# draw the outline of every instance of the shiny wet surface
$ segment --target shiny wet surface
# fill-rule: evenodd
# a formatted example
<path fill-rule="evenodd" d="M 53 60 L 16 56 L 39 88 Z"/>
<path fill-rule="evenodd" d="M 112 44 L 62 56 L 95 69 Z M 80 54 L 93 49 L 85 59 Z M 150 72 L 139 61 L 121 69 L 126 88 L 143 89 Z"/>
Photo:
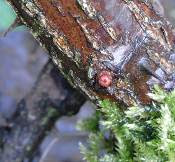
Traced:
<path fill-rule="evenodd" d="M 10 117 L 15 111 L 15 106 L 18 101 L 28 92 L 34 83 L 40 70 L 44 64 L 47 58 L 42 54 L 44 53 L 41 49 L 37 49 L 34 53 L 33 50 L 35 45 L 34 40 L 28 33 L 24 32 L 15 32 L 10 34 L 5 38 L 1 38 L 0 41 L 0 112 L 6 117 Z M 71 123 L 76 123 L 76 119 L 69 119 L 65 118 L 57 123 L 56 129 L 64 135 L 59 137 L 59 141 L 53 147 L 48 155 L 45 160 L 45 162 L 62 162 L 65 160 L 73 161 L 72 156 L 79 156 L 77 143 L 82 139 L 84 142 L 84 138 L 79 133 L 75 131 L 75 124 Z M 171 0 L 171 2 L 161 0 L 166 4 L 165 5 L 168 9 L 164 12 L 169 15 L 172 21 L 175 23 L 175 19 L 174 15 L 175 11 L 175 1 Z M 41 146 L 41 151 L 43 151 L 47 148 L 47 144 L 50 143 L 57 135 L 54 134 L 51 138 L 47 138 L 45 142 L 46 144 Z M 68 149 L 66 148 L 75 149 L 75 144 L 77 150 L 72 154 L 68 154 L 64 156 L 60 156 L 61 153 Z M 112 17 L 114 13 L 113 13 L 111 9 L 112 5 L 112 1 L 107 6 L 108 10 L 111 10 L 111 15 L 107 15 Z M 77 157 L 75 159 L 76 162 L 81 159 Z M 119 49 L 124 51 L 125 47 Z M 126 25 L 126 30 L 130 25 Z M 113 17 L 114 22 L 117 18 Z M 65 134 L 69 135 L 68 138 Z M 158 73 L 162 73 L 159 70 Z M 64 145 L 64 148 L 61 147 Z M 128 23 L 130 22 L 128 19 Z M 117 50 L 113 52 L 117 52 Z M 90 107 L 89 105 L 86 107 Z M 92 110 L 88 110 L 89 112 Z M 56 152 L 59 151 L 59 153 Z"/>

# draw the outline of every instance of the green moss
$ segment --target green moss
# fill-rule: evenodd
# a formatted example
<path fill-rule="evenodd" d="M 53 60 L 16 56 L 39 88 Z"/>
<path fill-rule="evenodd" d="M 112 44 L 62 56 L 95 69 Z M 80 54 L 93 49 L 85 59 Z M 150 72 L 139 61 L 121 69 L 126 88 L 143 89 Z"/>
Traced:
<path fill-rule="evenodd" d="M 95 114 L 91 117 L 83 120 L 84 121 L 79 121 L 77 125 L 77 129 L 82 131 L 86 131 L 95 133 L 100 130 L 98 128 L 99 126 L 100 114 L 99 112 L 95 112 L 97 113 Z"/>
<path fill-rule="evenodd" d="M 111 162 L 115 161 L 118 162 L 151 162 L 149 161 L 156 162 L 175 162 L 175 91 L 168 93 L 165 92 L 156 86 L 153 93 L 149 94 L 156 102 L 149 106 L 138 106 L 136 105 L 127 109 L 126 111 L 122 111 L 117 105 L 106 100 L 100 102 L 101 108 L 100 110 L 97 110 L 98 116 L 98 121 L 91 117 L 92 121 L 85 122 L 85 127 L 89 128 L 88 123 L 92 125 L 94 124 L 98 127 L 93 127 L 93 129 L 88 129 L 91 133 L 89 138 L 87 147 L 81 145 L 81 149 L 83 154 L 85 158 L 88 162 L 95 162 L 93 161 L 102 162 L 100 161 Z M 110 132 L 107 137 L 106 136 L 106 132 Z M 93 132 L 93 138 L 91 137 Z"/>
<path fill-rule="evenodd" d="M 58 115 L 58 111 L 54 110 L 56 109 L 50 108 L 49 107 L 47 114 L 48 115 L 44 117 L 41 122 L 41 125 L 44 125 L 48 123 L 48 119 L 49 121 L 51 117 L 52 118 Z"/>

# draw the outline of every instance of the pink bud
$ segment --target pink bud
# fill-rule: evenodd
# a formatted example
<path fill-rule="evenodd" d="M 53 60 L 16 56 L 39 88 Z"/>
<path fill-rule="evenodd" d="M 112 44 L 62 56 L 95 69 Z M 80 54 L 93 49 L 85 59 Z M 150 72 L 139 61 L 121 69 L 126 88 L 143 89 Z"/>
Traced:
<path fill-rule="evenodd" d="M 111 85 L 112 81 L 112 76 L 110 72 L 109 71 L 105 71 L 105 69 L 103 72 L 102 70 L 98 76 L 98 82 L 100 86 L 107 88 Z"/>

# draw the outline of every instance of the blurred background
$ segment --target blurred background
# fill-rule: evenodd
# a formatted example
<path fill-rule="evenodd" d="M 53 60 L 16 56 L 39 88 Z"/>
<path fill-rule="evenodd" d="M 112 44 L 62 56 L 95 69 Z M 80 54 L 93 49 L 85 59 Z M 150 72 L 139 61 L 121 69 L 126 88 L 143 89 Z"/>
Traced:
<path fill-rule="evenodd" d="M 48 59 L 47 53 L 41 48 L 33 37 L 29 32 L 27 28 L 23 27 L 17 27 L 14 31 L 9 33 L 6 37 L 0 37 L 0 115 L 8 119 L 15 113 L 16 109 L 16 104 L 30 91 L 36 80 L 38 75 Z M 70 117 L 63 117 L 57 121 L 52 131 L 48 135 L 43 142 L 40 147 L 40 151 L 42 155 L 40 162 L 79 162 L 83 161 L 78 146 L 79 142 L 85 143 L 88 134 L 85 132 L 79 132 L 76 128 L 77 122 L 92 115 L 94 111 L 93 105 L 89 102 L 86 102 L 82 107 L 80 111 L 77 115 Z M 5 0 L 0 0 L 0 34 L 2 35 L 5 30 L 11 25 L 15 18 L 15 14 L 11 8 L 5 2 Z M 175 0 L 159 0 L 161 1 L 154 0 L 151 1 L 155 1 L 155 5 L 157 5 L 157 9 L 161 11 L 162 13 L 165 12 L 166 17 L 175 25 Z M 164 6 L 165 10 L 163 11 L 161 4 Z"/>

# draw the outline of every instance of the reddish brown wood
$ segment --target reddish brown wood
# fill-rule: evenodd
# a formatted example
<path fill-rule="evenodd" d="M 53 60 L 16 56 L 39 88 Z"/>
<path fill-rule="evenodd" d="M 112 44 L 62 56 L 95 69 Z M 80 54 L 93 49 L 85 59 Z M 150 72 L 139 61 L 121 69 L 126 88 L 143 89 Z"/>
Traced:
<path fill-rule="evenodd" d="M 143 104 L 149 104 L 152 100 L 147 96 L 155 82 L 164 88 L 169 90 L 174 88 L 174 79 L 173 79 L 175 68 L 174 62 L 170 59 L 174 54 L 173 29 L 169 22 L 158 13 L 150 2 L 142 0 L 84 0 L 27 0 L 23 1 L 9 0 L 14 7 L 24 23 L 28 25 L 42 44 L 49 51 L 52 58 L 62 72 L 73 85 L 83 91 L 91 100 L 96 101 L 106 98 L 129 105 L 131 105 L 135 102 Z M 112 75 L 112 82 L 110 86 L 102 87 L 96 79 L 99 74 L 105 70 L 109 71 Z"/>

